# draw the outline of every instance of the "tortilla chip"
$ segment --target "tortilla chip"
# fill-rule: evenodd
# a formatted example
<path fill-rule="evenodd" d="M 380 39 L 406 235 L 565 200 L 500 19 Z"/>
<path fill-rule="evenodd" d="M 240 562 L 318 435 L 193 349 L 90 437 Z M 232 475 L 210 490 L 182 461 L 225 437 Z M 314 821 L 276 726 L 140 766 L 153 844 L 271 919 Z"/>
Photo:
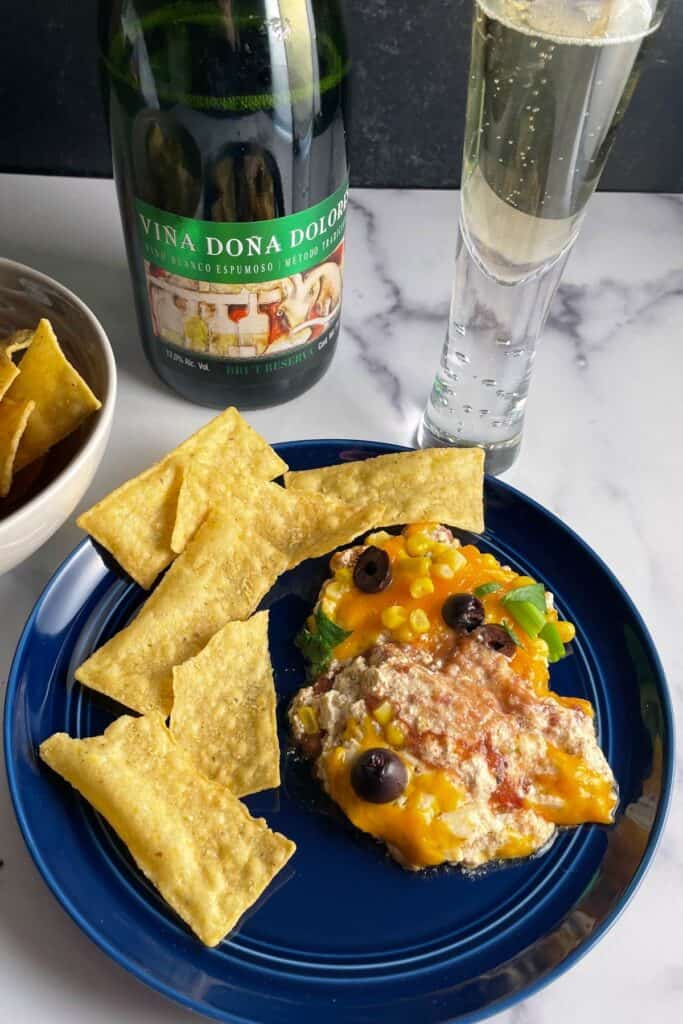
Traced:
<path fill-rule="evenodd" d="M 230 622 L 221 629 L 196 656 L 173 670 L 173 707 L 170 726 L 174 738 L 187 751 L 197 767 L 207 777 L 227 786 L 236 797 L 279 786 L 280 782 L 275 692 L 268 643 L 268 612 L 260 612 L 245 622 Z"/>
<path fill-rule="evenodd" d="M 0 349 L 10 357 L 15 353 L 27 349 L 30 345 L 34 337 L 35 331 L 31 329 L 18 329 L 0 342 Z"/>
<path fill-rule="evenodd" d="M 199 652 L 216 632 L 229 621 L 248 618 L 288 564 L 287 557 L 262 536 L 254 535 L 248 511 L 236 516 L 231 505 L 231 512 L 213 510 L 184 552 L 175 561 L 157 588 L 144 604 L 134 621 L 110 640 L 76 670 L 76 680 L 140 712 L 159 711 L 167 717 L 172 707 L 172 669 Z"/>
<path fill-rule="evenodd" d="M 373 525 L 397 525 L 430 520 L 477 533 L 483 532 L 483 488 L 484 450 L 479 448 L 436 448 L 386 455 L 324 468 L 285 474 L 285 487 L 298 491 L 318 492 L 351 505 L 378 504 L 385 506 L 382 520 Z"/>
<path fill-rule="evenodd" d="M 260 895 L 293 854 L 296 844 L 269 829 L 264 819 L 253 819 L 244 805 L 225 788 L 203 777 L 176 743 L 159 715 L 137 718 L 123 716 L 108 727 L 102 736 L 77 740 L 59 732 L 40 745 L 41 758 L 76 789 L 105 818 L 127 846 L 140 870 L 156 887 L 167 902 L 207 946 L 216 946 Z"/>
<path fill-rule="evenodd" d="M 9 493 L 14 473 L 14 465 L 18 448 L 31 414 L 36 404 L 32 401 L 17 402 L 7 398 L 0 402 L 0 497 L 4 497 Z"/>
<path fill-rule="evenodd" d="M 245 491 L 245 476 L 237 476 L 232 473 L 217 473 L 211 465 L 196 457 L 185 465 L 176 510 L 170 543 L 173 557 L 183 551 L 205 517 L 211 504 L 219 508 L 225 505 L 232 493 Z M 246 481 L 250 480 L 247 469 Z"/>
<path fill-rule="evenodd" d="M 307 494 L 286 490 L 275 483 L 259 481 L 244 477 L 223 477 L 220 481 L 214 480 L 212 484 L 216 506 L 243 519 L 246 527 L 259 533 L 288 556 L 288 567 L 292 568 L 307 558 L 319 556 L 347 543 L 376 524 L 382 513 L 381 506 L 352 507 L 320 494 Z M 206 467 L 196 461 L 186 468 L 179 498 L 176 530 L 181 516 L 180 506 L 184 500 L 190 508 L 197 494 L 202 494 L 206 483 Z"/>
<path fill-rule="evenodd" d="M 172 669 L 197 654 L 213 635 L 228 622 L 248 618 L 282 572 L 307 558 L 327 553 L 376 525 L 382 519 L 380 507 L 350 508 L 322 495 L 292 493 L 273 483 L 253 482 L 243 501 L 234 492 L 226 503 L 214 509 L 143 607 L 134 622 L 94 653 L 76 672 L 76 680 L 142 713 L 157 710 L 168 716 L 172 706 Z"/>
<path fill-rule="evenodd" d="M 252 481 L 270 481 L 286 472 L 288 466 L 233 408 L 225 414 L 232 413 L 232 431 L 229 442 L 232 446 L 226 458 L 220 459 L 226 442 L 213 446 L 218 450 L 214 455 L 207 445 L 197 445 L 192 459 L 186 466 L 178 503 L 171 545 L 175 554 L 182 551 L 206 517 L 210 508 L 221 507 L 234 492 L 240 496 L 248 491 Z"/>
<path fill-rule="evenodd" d="M 12 357 L 14 353 L 28 347 L 33 337 L 33 330 L 18 330 L 6 338 L 0 341 L 0 398 L 1 400 L 21 371 L 13 362 Z"/>
<path fill-rule="evenodd" d="M 377 524 L 382 519 L 383 509 L 381 505 L 355 507 L 320 494 L 311 494 L 286 490 L 275 484 L 261 484 L 252 490 L 247 499 L 252 526 L 288 557 L 288 567 L 292 568 L 307 558 L 318 557 L 348 543 Z"/>
<path fill-rule="evenodd" d="M 182 465 L 175 459 L 168 458 L 125 483 L 78 517 L 77 524 L 112 554 L 128 574 L 143 588 L 148 589 L 163 569 L 172 561 L 174 554 L 170 547 L 170 539 L 174 526 L 178 497 L 183 477 Z"/>
<path fill-rule="evenodd" d="M 227 481 L 255 477 L 268 480 L 284 472 L 286 465 L 260 436 L 245 422 L 235 408 L 228 408 L 149 469 L 121 486 L 79 517 L 77 523 L 108 550 L 130 576 L 146 589 L 186 545 L 203 521 L 211 505 L 222 501 L 228 490 Z M 185 478 L 196 462 L 202 467 L 185 488 Z"/>
<path fill-rule="evenodd" d="M 21 361 L 19 372 L 6 394 L 14 401 L 34 400 L 35 406 L 19 446 L 16 461 L 16 470 L 20 469 L 39 457 L 81 425 L 101 404 L 86 383 L 64 356 L 49 321 L 41 318 L 30 344 Z"/>
<path fill-rule="evenodd" d="M 19 369 L 14 364 L 10 356 L 0 347 L 0 400 L 2 400 L 13 383 L 19 375 Z"/>

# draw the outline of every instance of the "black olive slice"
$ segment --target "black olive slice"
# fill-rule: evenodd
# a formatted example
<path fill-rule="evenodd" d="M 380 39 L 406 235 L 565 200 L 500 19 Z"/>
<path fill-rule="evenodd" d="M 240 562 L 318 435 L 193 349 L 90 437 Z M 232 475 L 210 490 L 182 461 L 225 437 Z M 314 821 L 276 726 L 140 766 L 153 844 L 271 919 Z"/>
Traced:
<path fill-rule="evenodd" d="M 390 749 L 382 748 L 372 748 L 361 753 L 354 762 L 351 771 L 351 783 L 356 794 L 363 800 L 374 803 L 386 803 L 396 799 L 405 789 L 408 778 L 406 767 L 401 758 Z"/>
<path fill-rule="evenodd" d="M 365 549 L 356 562 L 353 572 L 353 581 L 357 588 L 366 593 L 376 593 L 385 589 L 391 582 L 392 578 L 390 560 L 387 552 L 375 546 L 370 546 Z"/>
<path fill-rule="evenodd" d="M 516 644 L 509 634 L 502 626 L 494 624 L 486 624 L 478 630 L 476 636 L 480 640 L 493 650 L 498 652 L 507 657 L 512 657 L 516 649 Z"/>
<path fill-rule="evenodd" d="M 445 623 L 454 630 L 470 632 L 483 624 L 485 615 L 483 606 L 480 600 L 470 593 L 458 593 L 448 597 L 442 607 L 442 616 Z"/>

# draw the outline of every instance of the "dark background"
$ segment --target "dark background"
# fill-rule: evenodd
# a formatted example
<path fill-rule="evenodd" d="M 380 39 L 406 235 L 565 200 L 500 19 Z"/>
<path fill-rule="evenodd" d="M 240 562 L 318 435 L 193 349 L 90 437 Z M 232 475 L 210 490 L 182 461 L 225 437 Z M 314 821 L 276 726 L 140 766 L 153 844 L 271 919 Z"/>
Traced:
<path fill-rule="evenodd" d="M 459 183 L 469 40 L 471 0 L 346 0 L 347 19 L 355 61 L 351 140 L 352 185 L 365 186 L 453 187 Z M 79 175 L 107 176 L 112 172 L 98 89 L 96 61 L 97 0 L 0 0 L 0 170 Z M 649 62 L 620 132 L 602 180 L 603 190 L 681 191 L 683 187 L 683 5 L 674 1 L 651 48 Z"/>

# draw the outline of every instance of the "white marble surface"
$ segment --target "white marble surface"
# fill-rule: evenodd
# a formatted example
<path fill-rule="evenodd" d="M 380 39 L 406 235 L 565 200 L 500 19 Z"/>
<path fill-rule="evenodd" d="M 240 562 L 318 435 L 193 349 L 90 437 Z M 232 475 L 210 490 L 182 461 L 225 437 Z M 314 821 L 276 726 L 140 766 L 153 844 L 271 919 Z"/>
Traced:
<path fill-rule="evenodd" d="M 683 197 L 603 195 L 596 197 L 565 276 L 537 361 L 521 458 L 506 478 L 560 515 L 600 553 L 628 588 L 655 636 L 678 705 L 683 695 L 683 659 L 679 634 L 683 609 L 682 477 L 683 285 Z M 457 207 L 456 195 L 443 192 L 356 191 L 350 209 L 345 307 L 340 349 L 329 375 L 305 396 L 279 409 L 251 414 L 249 419 L 271 441 L 310 437 L 343 436 L 410 443 L 425 400 L 445 332 Z M 91 488 L 88 503 L 146 465 L 209 418 L 209 410 L 192 407 L 163 387 L 146 365 L 139 345 L 112 183 L 108 181 L 0 176 L 0 251 L 58 278 L 89 303 L 110 334 L 120 369 L 119 398 L 109 452 Z M 51 897 L 28 857 L 13 817 L 3 775 L 0 792 L 0 1024 L 188 1024 L 197 1018 L 131 979 L 86 939 Z M 679 795 L 653 869 L 620 922 L 586 959 L 551 987 L 498 1018 L 501 1024 L 596 1024 L 607 1018 L 625 1024 L 678 1024 L 683 1018 L 683 808 Z M 81 537 L 72 521 L 26 564 L 0 580 L 0 679 L 5 680 L 18 633 L 49 575 Z"/>

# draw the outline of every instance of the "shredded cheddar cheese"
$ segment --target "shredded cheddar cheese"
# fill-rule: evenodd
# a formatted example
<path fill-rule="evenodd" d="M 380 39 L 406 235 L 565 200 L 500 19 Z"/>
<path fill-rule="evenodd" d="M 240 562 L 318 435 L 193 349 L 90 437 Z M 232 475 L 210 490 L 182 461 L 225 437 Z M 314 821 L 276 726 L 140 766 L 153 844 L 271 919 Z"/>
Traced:
<path fill-rule="evenodd" d="M 402 704 L 396 705 L 391 690 L 365 697 L 367 713 L 362 722 L 351 716 L 342 735 L 320 753 L 321 774 L 329 793 L 356 827 L 386 843 L 394 856 L 411 869 L 449 862 L 473 863 L 529 856 L 543 846 L 558 826 L 612 822 L 618 796 L 613 777 L 592 736 L 592 705 L 582 698 L 558 696 L 549 688 L 548 643 L 525 632 L 511 616 L 505 597 L 520 587 L 534 587 L 535 580 L 499 563 L 495 557 L 472 546 L 445 541 L 437 524 L 423 523 L 407 526 L 399 536 L 380 531 L 366 541 L 388 553 L 392 579 L 384 589 L 370 593 L 355 586 L 349 564 L 336 555 L 332 561 L 333 575 L 320 592 L 323 609 L 348 635 L 332 652 L 337 663 L 349 664 L 384 640 L 424 653 L 424 664 L 447 664 L 456 636 L 441 616 L 444 603 L 452 594 L 476 594 L 483 607 L 485 624 L 505 626 L 513 635 L 517 644 L 496 677 L 478 675 L 477 655 L 464 677 L 441 675 L 441 683 L 424 682 L 419 696 L 419 667 L 399 666 L 397 679 L 409 679 Z M 356 793 L 350 777 L 354 761 L 366 750 L 388 747 L 404 761 L 408 780 L 400 798 L 373 804 Z M 493 722 L 496 715 L 503 726 L 511 721 L 526 722 L 531 753 L 526 760 L 518 750 L 514 767 L 482 726 L 484 721 Z M 560 748 L 552 740 L 552 720 L 580 720 L 589 760 Z M 479 756 L 479 781 L 468 789 L 458 784 L 460 760 Z M 549 601 L 544 620 L 556 624 L 561 643 L 570 642 L 576 633 L 572 624 L 561 620 Z M 429 752 L 430 742 L 453 759 L 442 767 Z M 473 835 L 488 836 L 485 853 L 468 847 Z"/>

